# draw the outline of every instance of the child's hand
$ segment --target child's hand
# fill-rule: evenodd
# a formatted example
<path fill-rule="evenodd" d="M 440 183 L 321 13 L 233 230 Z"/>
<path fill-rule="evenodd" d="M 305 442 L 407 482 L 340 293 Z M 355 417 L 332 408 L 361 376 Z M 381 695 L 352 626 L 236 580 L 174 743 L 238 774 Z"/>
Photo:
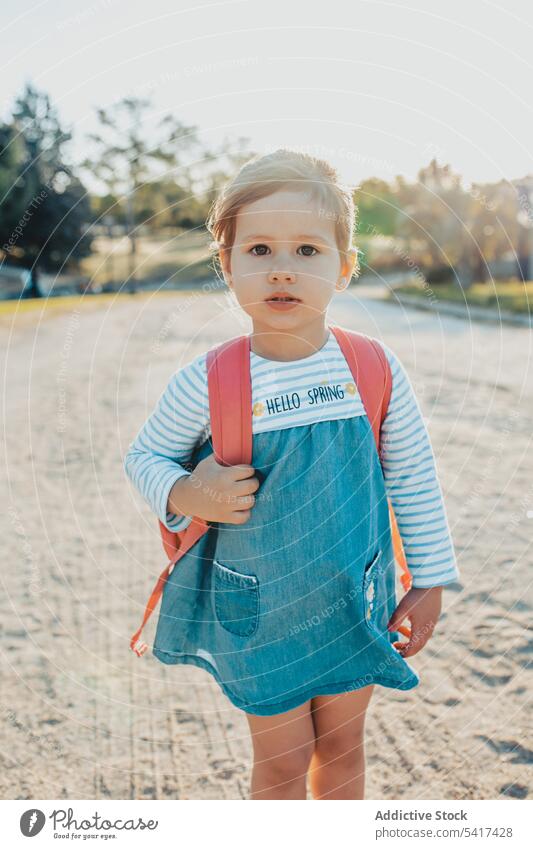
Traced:
<path fill-rule="evenodd" d="M 198 463 L 191 474 L 177 480 L 170 492 L 167 508 L 169 512 L 198 517 L 210 521 L 237 524 L 244 524 L 250 517 L 255 498 L 253 494 L 259 487 L 259 481 L 254 475 L 255 470 L 252 466 L 245 464 L 226 466 L 219 464 L 211 454 Z"/>
<path fill-rule="evenodd" d="M 427 588 L 411 588 L 402 598 L 388 623 L 389 631 L 395 631 L 405 618 L 409 618 L 411 625 L 411 635 L 407 642 L 398 642 L 394 644 L 403 657 L 410 657 L 419 652 L 430 638 L 441 613 L 442 591 L 442 586 Z"/>

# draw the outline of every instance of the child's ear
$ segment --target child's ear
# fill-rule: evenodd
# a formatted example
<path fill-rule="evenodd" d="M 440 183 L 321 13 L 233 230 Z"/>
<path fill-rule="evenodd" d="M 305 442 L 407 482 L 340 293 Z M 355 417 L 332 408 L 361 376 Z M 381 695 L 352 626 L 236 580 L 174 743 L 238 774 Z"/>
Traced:
<path fill-rule="evenodd" d="M 222 248 L 222 246 L 219 250 L 219 256 L 220 262 L 222 269 L 225 282 L 228 287 L 232 289 L 231 268 L 231 250 L 227 248 Z"/>
<path fill-rule="evenodd" d="M 357 248 L 353 247 L 346 251 L 345 258 L 341 266 L 340 278 L 337 284 L 336 288 L 341 291 L 348 286 L 352 277 L 357 260 L 358 253 Z"/>

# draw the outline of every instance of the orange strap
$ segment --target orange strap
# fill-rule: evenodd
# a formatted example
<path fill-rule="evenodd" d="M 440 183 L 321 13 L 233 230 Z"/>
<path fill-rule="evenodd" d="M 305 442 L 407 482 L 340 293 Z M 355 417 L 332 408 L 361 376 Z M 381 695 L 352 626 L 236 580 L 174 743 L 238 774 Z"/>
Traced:
<path fill-rule="evenodd" d="M 250 368 L 250 335 L 233 338 L 215 349 L 208 352 L 208 388 L 213 450 L 215 458 L 221 465 L 251 464 L 252 454 L 252 394 Z M 224 408 L 228 413 L 223 414 Z"/>
<path fill-rule="evenodd" d="M 139 628 L 131 638 L 130 643 L 130 647 L 138 656 L 142 656 L 149 646 L 144 642 L 137 646 L 141 633 L 146 623 L 152 614 L 162 594 L 165 583 L 173 569 L 176 562 L 187 552 L 208 529 L 207 523 L 202 519 L 198 517 L 193 517 L 192 521 L 180 537 L 181 541 L 176 553 L 173 558 L 167 565 L 159 577 L 153 589 L 145 609 L 142 622 Z"/>

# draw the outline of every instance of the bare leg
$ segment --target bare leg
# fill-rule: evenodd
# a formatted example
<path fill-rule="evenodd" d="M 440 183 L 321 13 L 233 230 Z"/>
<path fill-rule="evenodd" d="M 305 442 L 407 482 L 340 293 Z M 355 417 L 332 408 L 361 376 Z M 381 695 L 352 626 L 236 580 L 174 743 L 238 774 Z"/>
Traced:
<path fill-rule="evenodd" d="M 364 799 L 365 760 L 364 749 L 364 727 L 366 711 L 375 686 L 371 685 L 364 688 L 347 693 L 314 697 L 311 701 L 316 740 L 309 773 L 310 787 L 314 799 Z"/>
<path fill-rule="evenodd" d="M 315 743 L 315 731 L 311 714 L 311 701 L 290 711 L 272 716 L 259 716 L 246 714 L 252 738 L 254 757 L 250 798 L 254 800 L 265 799 L 306 799 L 306 777 Z"/>

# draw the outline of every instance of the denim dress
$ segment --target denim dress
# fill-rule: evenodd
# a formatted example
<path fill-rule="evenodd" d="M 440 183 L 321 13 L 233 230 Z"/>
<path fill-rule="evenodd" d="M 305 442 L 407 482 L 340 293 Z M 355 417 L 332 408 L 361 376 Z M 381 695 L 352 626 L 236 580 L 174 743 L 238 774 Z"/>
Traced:
<path fill-rule="evenodd" d="M 418 685 L 420 677 L 392 645 L 401 635 L 387 630 L 387 623 L 396 606 L 396 571 L 385 482 L 371 426 L 366 415 L 323 421 L 253 434 L 252 464 L 260 484 L 249 520 L 245 524 L 211 523 L 207 532 L 179 559 L 165 584 L 152 653 L 166 664 L 193 664 L 211 673 L 231 703 L 249 714 L 270 715 L 285 712 L 320 694 L 337 694 L 376 684 L 405 691 Z M 190 468 L 213 451 L 209 438 L 195 451 Z"/>

